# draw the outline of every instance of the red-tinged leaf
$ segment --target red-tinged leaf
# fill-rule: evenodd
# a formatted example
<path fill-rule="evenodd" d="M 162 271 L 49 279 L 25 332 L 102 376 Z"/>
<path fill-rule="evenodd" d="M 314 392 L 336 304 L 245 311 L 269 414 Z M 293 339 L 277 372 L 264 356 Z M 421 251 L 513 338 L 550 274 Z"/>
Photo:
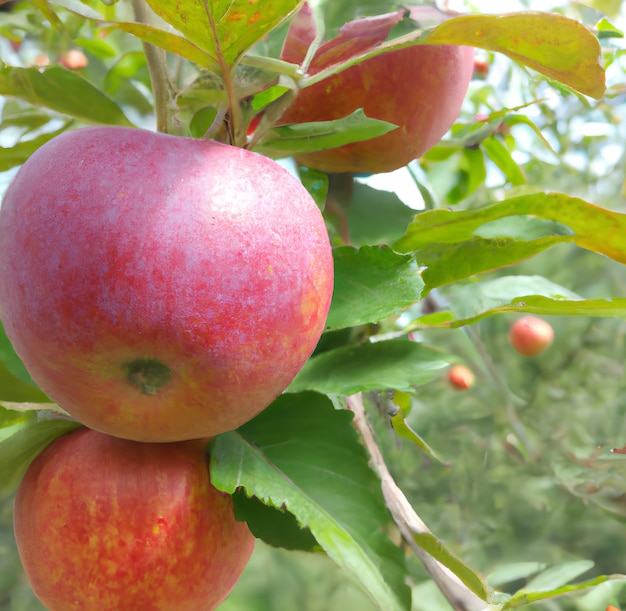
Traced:
<path fill-rule="evenodd" d="M 385 40 L 393 27 L 402 20 L 405 10 L 400 10 L 395 12 L 373 17 L 365 17 L 347 23 L 340 30 L 339 36 L 323 44 L 316 53 L 311 64 L 311 74 L 332 65 L 338 64 L 368 51 Z"/>
<path fill-rule="evenodd" d="M 313 74 L 331 65 L 339 64 L 368 51 L 385 41 L 393 27 L 402 20 L 407 11 L 399 10 L 394 12 L 370 17 L 364 17 L 348 22 L 340 28 L 338 36 L 320 46 L 314 55 L 308 71 Z M 303 62 L 310 46 L 318 35 L 318 30 L 312 9 L 309 4 L 305 3 L 291 23 L 281 54 L 281 59 L 298 64 Z"/>
<path fill-rule="evenodd" d="M 601 62 L 601 49 L 597 38 L 584 26 L 576 21 L 560 15 L 534 12 L 524 12 L 504 15 L 474 15 L 451 18 L 426 33 L 418 30 L 373 46 L 360 54 L 348 57 L 340 63 L 325 67 L 300 80 L 300 87 L 311 86 L 337 73 L 377 55 L 417 44 L 446 44 L 476 47 L 501 53 L 581 93 L 597 98 L 601 98 L 605 90 L 605 75 Z"/>
<path fill-rule="evenodd" d="M 281 59 L 295 64 L 301 64 L 304 60 L 307 54 L 309 48 L 316 38 L 318 34 L 318 30 L 313 12 L 308 2 L 305 2 L 302 7 L 297 13 L 291 22 L 285 39 L 281 53 Z"/>

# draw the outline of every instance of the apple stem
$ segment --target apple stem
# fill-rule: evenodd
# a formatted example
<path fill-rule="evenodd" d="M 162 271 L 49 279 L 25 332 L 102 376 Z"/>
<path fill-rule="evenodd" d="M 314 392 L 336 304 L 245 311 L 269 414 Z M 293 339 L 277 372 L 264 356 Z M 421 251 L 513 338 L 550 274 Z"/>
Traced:
<path fill-rule="evenodd" d="M 374 437 L 374 433 L 366 418 L 362 395 L 358 393 L 347 398 L 349 408 L 354 414 L 353 423 L 361 437 L 370 457 L 370 463 L 380 479 L 385 502 L 405 542 L 421 561 L 426 571 L 455 611 L 475 611 L 484 610 L 486 603 L 470 590 L 455 574 L 429 554 L 416 543 L 413 535 L 432 533 L 410 504 L 408 500 L 391 475 Z"/>
<path fill-rule="evenodd" d="M 245 146 L 247 138 L 243 122 L 243 117 L 235 91 L 231 71 L 234 67 L 228 65 L 221 48 L 221 42 L 212 13 L 207 0 L 202 0 L 205 10 L 213 35 L 217 54 L 217 58 L 220 65 L 221 73 L 228 101 L 229 113 L 229 130 L 230 144 L 241 147 Z"/>
<path fill-rule="evenodd" d="M 169 133 L 170 129 L 169 112 L 170 103 L 174 96 L 174 88 L 169 76 L 165 51 L 147 42 L 142 42 L 149 73 L 153 95 L 157 131 L 163 133 Z M 149 23 L 149 14 L 145 0 L 133 0 L 133 8 L 136 21 L 145 24 Z"/>
<path fill-rule="evenodd" d="M 297 83 L 303 76 L 302 68 L 297 64 L 290 63 L 280 59 L 253 55 L 247 55 L 241 60 L 241 64 L 251 67 L 256 68 L 288 77 Z"/>

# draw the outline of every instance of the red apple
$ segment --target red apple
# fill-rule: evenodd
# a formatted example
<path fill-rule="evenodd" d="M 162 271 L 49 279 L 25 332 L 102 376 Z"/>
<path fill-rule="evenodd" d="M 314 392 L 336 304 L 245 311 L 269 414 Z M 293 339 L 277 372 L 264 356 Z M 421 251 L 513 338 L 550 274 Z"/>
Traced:
<path fill-rule="evenodd" d="M 466 366 L 458 364 L 450 368 L 447 373 L 448 381 L 452 387 L 458 390 L 466 390 L 473 386 L 475 379 L 473 372 Z"/>
<path fill-rule="evenodd" d="M 385 135 L 323 151 L 300 155 L 295 158 L 304 165 L 327 172 L 379 173 L 395 170 L 418 158 L 439 141 L 457 119 L 474 70 L 474 49 L 466 47 L 422 44 L 401 49 L 375 56 L 299 91 L 295 100 L 279 120 L 281 124 L 301 123 L 339 119 L 362 107 L 368 117 L 390 122 L 400 127 Z M 396 13 L 355 20 L 343 26 L 340 36 L 322 46 L 313 57 L 308 73 L 313 75 L 330 66 L 362 53 L 385 39 L 392 26 L 402 18 L 403 10 Z M 297 64 L 303 60 L 309 44 L 315 36 L 314 22 L 306 4 L 292 25 L 291 36 L 287 37 L 282 57 Z"/>
<path fill-rule="evenodd" d="M 235 520 L 231 497 L 215 489 L 210 483 L 204 442 L 198 440 L 168 444 L 148 444 L 119 439 L 87 429 L 79 429 L 57 440 L 37 457 L 27 471 L 15 499 L 14 526 L 20 558 L 35 593 L 49 611 L 142 611 L 169 609 L 194 611 L 214 609 L 230 592 L 239 578 L 253 550 L 254 540 L 246 524 Z"/>
<path fill-rule="evenodd" d="M 525 356 L 535 356 L 540 354 L 548 348 L 554 339 L 554 331 L 551 325 L 545 320 L 532 316 L 524 316 L 513 323 L 510 329 L 509 338 L 514 349 L 519 353 Z"/>
<path fill-rule="evenodd" d="M 85 68 L 88 64 L 88 59 L 86 55 L 81 51 L 77 49 L 71 49 L 62 55 L 59 63 L 65 67 L 69 69 L 78 69 Z"/>
<path fill-rule="evenodd" d="M 290 383 L 312 352 L 324 328 L 333 286 L 333 261 L 328 235 L 321 212 L 300 182 L 272 160 L 252 152 L 216 142 L 158 134 L 137 129 L 114 127 L 93 127 L 65 133 L 40 148 L 21 169 L 8 190 L 0 212 L 0 316 L 11 341 L 32 376 L 48 396 L 88 427 L 121 437 L 143 441 L 171 441 L 212 436 L 236 428 L 261 411 Z"/>
<path fill-rule="evenodd" d="M 485 58 L 476 58 L 474 62 L 474 72 L 473 76 L 478 79 L 486 79 L 489 73 L 490 67 L 489 61 Z"/>

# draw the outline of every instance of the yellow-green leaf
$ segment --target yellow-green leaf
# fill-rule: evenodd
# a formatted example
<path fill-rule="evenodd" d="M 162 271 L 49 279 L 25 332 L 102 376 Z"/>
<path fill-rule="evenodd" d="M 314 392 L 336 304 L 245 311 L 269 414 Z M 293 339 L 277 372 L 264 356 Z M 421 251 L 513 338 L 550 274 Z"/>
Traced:
<path fill-rule="evenodd" d="M 444 22 L 431 31 L 425 41 L 430 44 L 452 44 L 472 46 L 502 53 L 549 77 L 567 85 L 584 94 L 599 99 L 605 91 L 605 79 L 601 61 L 601 47 L 595 36 L 581 23 L 558 14 L 533 12 L 525 12 L 502 15 L 472 15 L 454 18 Z"/>

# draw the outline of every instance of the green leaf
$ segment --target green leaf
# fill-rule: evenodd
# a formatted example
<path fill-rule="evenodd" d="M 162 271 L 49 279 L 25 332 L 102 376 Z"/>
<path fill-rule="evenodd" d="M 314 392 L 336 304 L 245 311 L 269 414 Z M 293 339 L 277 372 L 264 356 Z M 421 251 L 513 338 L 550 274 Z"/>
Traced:
<path fill-rule="evenodd" d="M 503 611 L 524 606 L 534 602 L 550 599 L 574 593 L 583 591 L 609 581 L 621 581 L 626 580 L 626 576 L 618 574 L 616 575 L 603 575 L 579 583 L 557 587 L 530 591 L 526 588 L 515 593 L 502 607 Z M 561 569 L 564 577 L 566 571 L 576 569 L 576 565 L 580 564 L 579 568 L 583 568 L 583 563 L 589 563 L 589 561 L 579 561 L 572 563 L 566 563 L 557 567 L 550 567 L 556 569 L 557 575 Z M 549 569 L 545 572 L 547 573 L 552 570 Z M 541 578 L 541 575 L 536 578 Z"/>
<path fill-rule="evenodd" d="M 15 411 L 7 408 L 2 404 L 0 408 L 0 451 L 0 498 L 10 496 L 16 491 L 27 468 L 42 450 L 59 437 L 81 426 L 80 424 L 45 410 L 39 411 Z"/>
<path fill-rule="evenodd" d="M 29 140 L 20 140 L 13 146 L 8 148 L 0 147 L 0 171 L 6 171 L 12 168 L 22 165 L 38 148 L 64 131 L 71 125 L 67 123 L 60 129 L 50 133 L 45 133 Z"/>
<path fill-rule="evenodd" d="M 535 577 L 521 590 L 516 593 L 525 592 L 548 591 L 559 588 L 593 568 L 594 562 L 587 560 L 574 561 L 566 562 L 556 565 L 550 567 Z"/>
<path fill-rule="evenodd" d="M 153 11 L 198 47 L 206 51 L 219 66 L 222 58 L 227 69 L 233 66 L 249 48 L 262 38 L 298 7 L 300 0 L 215 0 L 188 0 L 182 4 L 179 0 L 146 0 Z"/>
<path fill-rule="evenodd" d="M 113 23 L 108 23 L 103 29 L 106 31 L 117 29 L 131 34 L 146 42 L 150 43 L 169 52 L 176 54 L 200 66 L 218 72 L 220 69 L 217 59 L 213 57 L 191 42 L 183 37 L 156 27 L 140 23 L 126 22 L 117 22 Z"/>
<path fill-rule="evenodd" d="M 434 210 L 417 215 L 404 236 L 392 246 L 395 250 L 402 253 L 414 252 L 433 243 L 444 243 L 451 244 L 470 240 L 484 224 L 509 216 L 530 215 L 560 223 L 574 231 L 573 240 L 578 246 L 604 255 L 622 263 L 626 263 L 626 215 L 610 211 L 588 203 L 581 199 L 558 193 L 534 193 L 509 199 L 475 210 L 460 211 Z"/>
<path fill-rule="evenodd" d="M 236 431 L 217 436 L 211 455 L 211 481 L 218 489 L 231 493 L 240 487 L 274 508 L 285 508 L 295 516 L 299 524 L 308 527 L 320 545 L 369 595 L 383 609 L 391 611 L 410 609 L 410 592 L 404 581 L 405 571 L 403 553 L 386 537 L 385 530 L 392 520 L 384 504 L 379 481 L 368 466 L 368 458 L 351 425 L 352 414 L 346 410 L 335 410 L 329 398 L 313 393 L 281 396 L 261 414 Z"/>
<path fill-rule="evenodd" d="M 475 594 L 483 600 L 488 600 L 490 593 L 489 588 L 482 577 L 446 548 L 442 542 L 436 536 L 429 532 L 413 533 L 413 539 L 417 545 L 449 569 Z"/>
<path fill-rule="evenodd" d="M 481 145 L 486 154 L 489 158 L 502 172 L 506 178 L 513 186 L 517 186 L 526 184 L 526 178 L 518 165 L 512 157 L 510 152 L 500 139 L 492 135 L 482 141 Z"/>
<path fill-rule="evenodd" d="M 32 0 L 32 2 L 44 15 L 53 27 L 61 32 L 65 32 L 65 28 L 63 22 L 59 18 L 51 7 L 49 0 Z"/>
<path fill-rule="evenodd" d="M 354 180 L 352 188 L 352 198 L 345 210 L 348 217 L 348 227 L 352 245 L 357 246 L 384 244 L 392 243 L 400 238 L 415 215 L 416 211 L 406 206 L 394 192 L 380 190 Z"/>
<path fill-rule="evenodd" d="M 487 576 L 487 580 L 491 586 L 499 586 L 519 580 L 524 579 L 539 572 L 544 570 L 546 567 L 545 563 L 537 562 L 517 562 L 500 565 Z"/>
<path fill-rule="evenodd" d="M 398 436 L 413 442 L 416 446 L 422 450 L 427 457 L 434 461 L 447 466 L 448 462 L 443 460 L 420 435 L 409 426 L 406 420 L 404 411 L 401 408 L 391 419 L 391 423 L 394 430 Z"/>
<path fill-rule="evenodd" d="M 527 66 L 586 95 L 599 99 L 604 95 L 605 79 L 601 61 L 601 49 L 598 41 L 588 29 L 579 22 L 554 13 L 525 12 L 500 15 L 470 15 L 449 19 L 430 31 L 426 38 L 426 43 L 465 45 L 502 53 Z"/>
<path fill-rule="evenodd" d="M 446 355 L 430 350 L 415 342 L 407 340 L 388 340 L 375 343 L 365 343 L 358 346 L 341 348 L 328 351 L 313 357 L 308 361 L 287 389 L 287 393 L 307 390 L 348 395 L 363 391 L 378 391 L 387 389 L 408 391 L 435 378 L 450 362 Z"/>
<path fill-rule="evenodd" d="M 24 68 L 14 68 L 4 65 L 0 70 L 0 95 L 19 98 L 35 106 L 41 106 L 89 123 L 132 126 L 120 108 L 114 102 L 81 76 L 61 66 L 55 66 Z"/>
<path fill-rule="evenodd" d="M 311 552 L 320 550 L 319 545 L 309 529 L 301 527 L 293 514 L 281 508 L 276 508 L 265 504 L 255 497 L 248 497 L 243 490 L 237 489 L 233 495 L 235 515 L 237 520 L 247 522 L 248 526 L 255 537 L 261 539 L 269 545 L 286 549 Z"/>
<path fill-rule="evenodd" d="M 540 295 L 555 300 L 565 299 L 570 301 L 581 299 L 578 295 L 563 287 L 552 282 L 541 276 L 520 276 L 506 276 L 481 282 L 463 284 L 450 287 L 445 293 L 446 299 L 450 299 L 451 310 L 458 319 L 471 319 L 483 312 L 493 310 L 509 304 L 530 295 Z"/>
<path fill-rule="evenodd" d="M 379 321 L 391 315 L 397 314 L 420 299 L 424 284 L 412 257 L 398 254 L 387 247 L 365 246 L 357 250 L 351 247 L 341 247 L 334 249 L 335 273 L 335 287 L 326 328 L 336 329 Z"/>
<path fill-rule="evenodd" d="M 487 281 L 454 286 L 442 291 L 446 300 L 452 304 L 449 310 L 419 317 L 408 326 L 405 331 L 426 327 L 438 327 L 455 328 L 475 323 L 488 316 L 498 313 L 510 312 L 531 313 L 545 315 L 603 317 L 626 317 L 626 298 L 600 299 L 585 300 L 565 288 L 555 284 L 540 276 L 509 276 Z"/>
<path fill-rule="evenodd" d="M 31 383 L 24 382 L 10 373 L 4 364 L 0 362 L 0 401 L 25 402 L 36 402 L 40 403 L 49 401 L 49 398 L 39 389 Z"/>
<path fill-rule="evenodd" d="M 480 150 L 469 148 L 462 150 L 463 160 L 460 167 L 465 171 L 467 178 L 467 182 L 463 196 L 453 201 L 460 201 L 469 195 L 473 193 L 484 184 L 487 176 L 484 154 Z"/>
<path fill-rule="evenodd" d="M 51 4 L 62 7 L 69 11 L 86 19 L 93 20 L 104 20 L 104 16 L 93 8 L 78 0 L 54 0 L 49 3 Z"/>
<path fill-rule="evenodd" d="M 25 134 L 42 127 L 50 122 L 50 115 L 46 112 L 29 106 L 25 106 L 17 100 L 6 99 L 2 108 L 2 118 L 1 125 L 2 129 L 13 127 L 19 128 Z"/>
<path fill-rule="evenodd" d="M 0 321 L 0 361 L 13 376 L 24 382 L 36 387 L 36 385 L 17 354 L 16 354 L 14 349 L 4 330 L 5 329 Z"/>
<path fill-rule="evenodd" d="M 327 173 L 305 167 L 299 167 L 299 177 L 303 185 L 307 190 L 321 210 L 324 210 L 327 198 L 329 181 Z"/>
<path fill-rule="evenodd" d="M 517 263 L 559 243 L 572 241 L 572 237 L 562 236 L 549 236 L 528 241 L 505 238 L 483 239 L 478 237 L 468 241 L 457 244 L 434 244 L 421 250 L 416 253 L 416 260 L 420 266 L 425 266 L 422 275 L 427 291 L 488 271 L 494 270 Z"/>
<path fill-rule="evenodd" d="M 374 138 L 398 128 L 394 124 L 384 121 L 367 117 L 362 109 L 358 109 L 349 115 L 343 118 L 331 121 L 325 121 L 286 125 L 273 128 L 268 134 L 261 139 L 255 148 L 256 151 L 272 157 L 290 156 L 338 147 L 342 145 Z"/>

